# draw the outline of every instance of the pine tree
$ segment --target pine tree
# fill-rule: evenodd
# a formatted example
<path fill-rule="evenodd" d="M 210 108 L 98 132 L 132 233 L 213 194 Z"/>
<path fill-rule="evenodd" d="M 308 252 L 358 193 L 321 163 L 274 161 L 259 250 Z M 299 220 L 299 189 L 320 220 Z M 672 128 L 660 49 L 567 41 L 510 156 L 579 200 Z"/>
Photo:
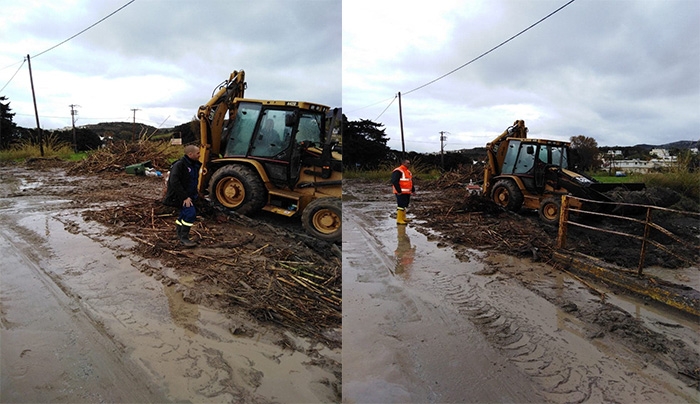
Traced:
<path fill-rule="evenodd" d="M 10 103 L 5 96 L 0 96 L 0 149 L 5 149 L 9 147 L 15 136 L 16 125 L 13 121 L 14 113 L 11 113 Z"/>

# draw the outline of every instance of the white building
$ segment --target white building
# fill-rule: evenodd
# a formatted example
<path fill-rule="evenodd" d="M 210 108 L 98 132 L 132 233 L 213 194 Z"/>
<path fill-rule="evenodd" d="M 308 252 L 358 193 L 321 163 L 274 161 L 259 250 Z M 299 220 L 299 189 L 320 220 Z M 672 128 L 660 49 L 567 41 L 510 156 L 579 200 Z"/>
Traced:
<path fill-rule="evenodd" d="M 647 161 L 639 159 L 615 159 L 615 156 L 619 156 L 622 155 L 621 151 L 611 151 L 606 154 L 604 160 L 603 158 L 604 167 L 612 171 L 628 173 L 646 173 L 666 168 L 672 167 L 676 161 L 676 157 L 671 155 L 667 149 L 652 149 L 650 154 L 658 156 L 658 158 L 653 158 Z"/>

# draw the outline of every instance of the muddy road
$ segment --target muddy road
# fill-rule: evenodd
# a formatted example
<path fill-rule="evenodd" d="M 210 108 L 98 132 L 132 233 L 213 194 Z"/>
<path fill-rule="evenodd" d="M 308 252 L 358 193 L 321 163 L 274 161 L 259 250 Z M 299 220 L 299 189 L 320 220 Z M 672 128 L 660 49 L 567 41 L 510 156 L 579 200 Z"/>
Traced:
<path fill-rule="evenodd" d="M 332 327 L 332 321 L 314 323 L 302 330 L 275 313 L 278 308 L 272 301 L 264 308 L 237 305 L 235 299 L 246 299 L 246 291 L 256 288 L 254 272 L 273 273 L 283 281 L 282 269 L 303 261 L 310 271 L 329 262 L 333 256 L 319 257 L 317 252 L 292 238 L 276 242 L 264 236 L 276 228 L 274 222 L 250 227 L 231 221 L 202 218 L 197 236 L 202 246 L 197 253 L 180 250 L 170 228 L 173 224 L 169 212 L 156 212 L 160 185 L 155 179 L 122 175 L 95 176 L 67 174 L 67 168 L 5 165 L 0 173 L 0 246 L 3 252 L 0 268 L 0 402 L 190 402 L 207 403 L 338 402 L 340 398 L 340 326 Z M 141 226 L 134 220 L 142 215 L 148 226 Z M 215 236 L 227 229 L 227 239 Z"/>
<path fill-rule="evenodd" d="M 671 403 L 700 402 L 697 375 L 700 364 L 700 326 L 696 319 L 599 286 L 595 286 L 543 262 L 519 257 L 464 243 L 450 243 L 450 221 L 441 224 L 426 219 L 437 214 L 432 201 L 441 200 L 441 194 L 420 193 L 414 197 L 408 215 L 414 221 L 406 228 L 395 225 L 395 202 L 387 184 L 345 180 L 344 186 L 343 221 L 343 401 L 349 403 L 390 402 L 548 402 L 553 403 L 600 402 Z M 697 280 L 697 267 L 683 275 Z M 468 233 L 462 226 L 457 232 Z"/>

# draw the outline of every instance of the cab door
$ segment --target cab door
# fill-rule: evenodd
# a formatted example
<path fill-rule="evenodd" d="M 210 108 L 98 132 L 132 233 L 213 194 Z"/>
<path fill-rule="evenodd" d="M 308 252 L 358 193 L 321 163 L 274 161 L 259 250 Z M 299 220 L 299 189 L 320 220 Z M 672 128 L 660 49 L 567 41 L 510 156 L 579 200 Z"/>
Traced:
<path fill-rule="evenodd" d="M 277 187 L 284 187 L 288 185 L 291 173 L 290 164 L 293 153 L 292 146 L 293 134 L 295 127 L 295 114 L 293 110 L 271 107 L 262 109 L 250 146 L 249 156 L 262 163 L 270 179 Z"/>

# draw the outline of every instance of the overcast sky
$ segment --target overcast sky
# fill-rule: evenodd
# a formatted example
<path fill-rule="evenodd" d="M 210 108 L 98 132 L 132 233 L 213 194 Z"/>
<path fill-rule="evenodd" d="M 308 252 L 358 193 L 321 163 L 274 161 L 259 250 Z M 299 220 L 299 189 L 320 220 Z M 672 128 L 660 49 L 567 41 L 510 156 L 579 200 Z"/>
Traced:
<path fill-rule="evenodd" d="M 70 104 L 79 105 L 76 125 L 115 121 L 131 122 L 135 116 L 136 122 L 155 126 L 172 127 L 192 120 L 200 106 L 209 100 L 215 87 L 228 77 L 233 70 L 245 70 L 248 87 L 245 97 L 256 98 L 312 101 L 334 107 L 341 106 L 341 0 L 323 0 L 128 0 L 0 0 L 0 95 L 9 99 L 15 123 L 24 127 L 36 127 L 28 67 L 23 61 L 30 54 L 41 127 L 47 130 L 71 126 Z M 40 54 L 92 25 L 125 5 L 123 9 L 84 33 L 46 53 Z"/>
<path fill-rule="evenodd" d="M 444 78 L 419 90 L 411 91 L 461 66 L 515 35 L 567 3 L 569 0 L 441 0 L 429 2 L 374 0 L 343 1 L 343 109 L 349 120 L 368 119 L 385 125 L 390 147 L 401 151 L 401 142 L 397 93 L 401 94 L 406 151 L 440 152 L 440 131 L 446 132 L 445 150 L 482 147 L 518 119 L 524 119 L 532 137 L 565 140 L 577 135 L 593 137 L 600 146 L 629 146 L 642 143 L 661 144 L 679 140 L 698 140 L 700 136 L 700 0 L 635 0 L 631 1 L 577 0 L 539 24 L 491 53 Z"/>

